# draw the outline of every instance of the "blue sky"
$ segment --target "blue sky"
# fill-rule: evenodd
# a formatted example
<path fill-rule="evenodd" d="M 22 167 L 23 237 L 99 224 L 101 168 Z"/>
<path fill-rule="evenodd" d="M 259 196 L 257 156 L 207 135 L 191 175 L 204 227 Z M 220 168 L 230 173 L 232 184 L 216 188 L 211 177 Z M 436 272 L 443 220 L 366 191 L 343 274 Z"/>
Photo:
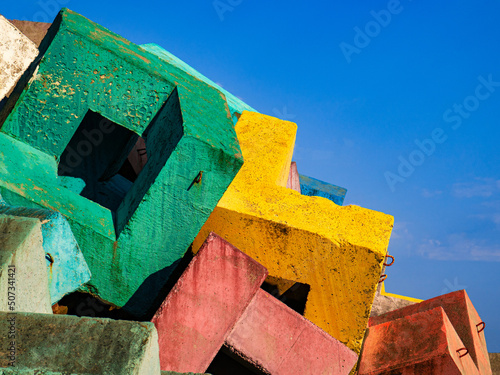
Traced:
<path fill-rule="evenodd" d="M 389 249 L 397 261 L 388 271 L 386 289 L 390 292 L 426 299 L 457 289 L 466 289 L 480 315 L 486 323 L 486 335 L 489 352 L 500 352 L 500 321 L 496 318 L 500 304 L 500 153 L 497 146 L 500 141 L 500 51 L 499 2 L 471 0 L 438 3 L 424 0 L 332 2 L 222 0 L 218 1 L 111 1 L 44 0 L 1 2 L 0 13 L 9 18 L 45 21 L 54 19 L 56 7 L 66 6 L 138 44 L 156 42 L 261 112 L 298 123 L 298 132 L 294 158 L 301 173 L 347 188 L 346 204 L 355 204 L 394 215 L 396 222 Z"/>

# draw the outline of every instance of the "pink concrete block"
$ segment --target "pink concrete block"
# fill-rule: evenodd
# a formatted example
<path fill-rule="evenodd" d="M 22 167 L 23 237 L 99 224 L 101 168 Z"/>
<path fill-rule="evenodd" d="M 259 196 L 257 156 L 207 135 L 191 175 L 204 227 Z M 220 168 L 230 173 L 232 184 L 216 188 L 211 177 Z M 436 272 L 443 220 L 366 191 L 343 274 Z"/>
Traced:
<path fill-rule="evenodd" d="M 291 164 L 290 171 L 287 184 L 287 188 L 289 188 L 301 193 L 300 181 L 297 167 L 296 162 L 292 162 Z"/>
<path fill-rule="evenodd" d="M 205 372 L 224 342 L 230 331 L 257 292 L 267 276 L 267 269 L 249 257 L 212 232 L 180 278 L 152 320 L 158 330 L 159 340 L 161 369 L 165 371 L 190 372 Z"/>
<path fill-rule="evenodd" d="M 262 369 L 267 373 L 278 375 L 331 374 L 348 374 L 357 361 L 359 356 L 337 340 L 327 334 L 315 325 L 263 290 L 260 289 L 231 332 L 225 344 L 230 350 Z"/>
<path fill-rule="evenodd" d="M 436 308 L 375 325 L 369 327 L 366 334 L 359 366 L 359 375 L 395 374 L 403 375 L 431 374 L 436 375 L 478 375 L 479 372 L 470 354 L 460 339 L 442 307 Z"/>
<path fill-rule="evenodd" d="M 481 375 L 491 375 L 492 373 L 484 333 L 485 323 L 482 321 L 469 298 L 465 290 L 460 290 L 440 296 L 375 317 L 370 318 L 369 325 L 375 325 L 404 317 L 413 314 L 429 310 L 438 307 L 442 307 L 446 313 L 455 330 L 469 352 Z"/>

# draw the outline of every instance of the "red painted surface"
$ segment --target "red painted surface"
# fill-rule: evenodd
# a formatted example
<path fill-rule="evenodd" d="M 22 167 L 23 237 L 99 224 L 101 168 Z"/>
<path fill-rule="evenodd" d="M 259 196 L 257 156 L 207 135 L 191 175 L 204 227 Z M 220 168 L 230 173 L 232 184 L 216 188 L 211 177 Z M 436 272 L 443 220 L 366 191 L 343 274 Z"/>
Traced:
<path fill-rule="evenodd" d="M 261 368 L 274 375 L 335 374 L 348 374 L 357 361 L 357 355 L 340 342 L 327 334 L 312 323 L 263 290 L 260 289 L 231 332 L 226 341 L 226 346 L 237 354 Z"/>
<path fill-rule="evenodd" d="M 257 292 L 267 276 L 267 269 L 249 257 L 212 232 L 155 315 L 152 320 L 158 330 L 159 340 L 161 369 L 167 371 L 190 372 L 204 372 L 221 347 L 230 331 Z"/>
<path fill-rule="evenodd" d="M 359 375 L 393 374 L 408 375 L 426 374 L 441 375 L 461 374 L 466 375 L 478 375 L 479 372 L 470 354 L 465 354 L 464 346 L 442 307 L 436 308 L 375 325 L 369 327 L 364 341 L 359 368 Z"/>
<path fill-rule="evenodd" d="M 290 171 L 287 184 L 287 188 L 289 188 L 301 193 L 300 183 L 298 171 L 297 167 L 296 162 L 292 162 L 291 164 Z"/>
<path fill-rule="evenodd" d="M 438 307 L 442 307 L 446 313 L 455 330 L 469 352 L 481 375 L 492 375 L 486 343 L 483 327 L 482 321 L 464 289 L 430 299 L 414 305 L 409 306 L 375 317 L 370 318 L 369 323 L 370 326 L 379 324 Z"/>

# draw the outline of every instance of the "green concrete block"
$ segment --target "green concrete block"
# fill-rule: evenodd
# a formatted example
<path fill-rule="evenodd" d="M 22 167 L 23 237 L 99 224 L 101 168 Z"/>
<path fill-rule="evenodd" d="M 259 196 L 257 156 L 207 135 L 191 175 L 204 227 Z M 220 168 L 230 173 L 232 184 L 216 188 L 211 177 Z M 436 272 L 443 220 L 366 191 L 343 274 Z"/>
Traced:
<path fill-rule="evenodd" d="M 153 324 L 148 322 L 117 321 L 109 319 L 81 318 L 73 316 L 24 313 L 10 313 L 0 312 L 0 340 L 4 353 L 0 359 L 0 368 L 10 367 L 18 373 L 31 373 L 27 371 L 44 371 L 50 374 L 66 373 L 79 375 L 96 374 L 134 374 L 139 375 L 152 374 L 160 374 L 158 339 L 157 332 Z"/>
<path fill-rule="evenodd" d="M 19 311 L 52 314 L 45 256 L 42 245 L 43 240 L 40 221 L 36 219 L 5 215 L 0 215 L 0 311 Z"/>
<path fill-rule="evenodd" d="M 41 45 L 36 70 L 32 67 L 24 85 L 19 83 L 0 115 L 0 193 L 9 205 L 33 208 L 47 208 L 61 212 L 67 218 L 92 274 L 92 278 L 82 290 L 93 293 L 108 302 L 139 316 L 145 313 L 215 207 L 243 163 L 241 152 L 225 97 L 221 92 L 189 73 L 71 11 L 63 9 L 53 23 Z M 120 170 L 139 136 L 145 139 L 148 162 L 135 180 L 126 178 Z"/>

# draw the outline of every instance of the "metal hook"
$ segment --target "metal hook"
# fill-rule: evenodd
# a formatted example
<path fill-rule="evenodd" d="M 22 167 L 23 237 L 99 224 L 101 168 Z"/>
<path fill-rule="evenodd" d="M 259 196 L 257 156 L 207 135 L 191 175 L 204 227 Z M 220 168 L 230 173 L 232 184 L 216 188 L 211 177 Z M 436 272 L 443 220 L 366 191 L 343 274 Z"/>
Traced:
<path fill-rule="evenodd" d="M 390 263 L 384 263 L 383 265 L 387 267 L 390 266 L 392 266 L 393 265 L 395 260 L 394 256 L 388 254 L 387 253 L 386 258 L 391 258 L 392 260 L 392 262 Z"/>
<path fill-rule="evenodd" d="M 200 171 L 196 178 L 195 177 L 194 183 L 200 183 L 202 181 L 203 171 Z"/>
<path fill-rule="evenodd" d="M 476 327 L 479 328 L 480 324 L 482 327 L 479 329 L 478 329 L 478 333 L 482 332 L 485 328 L 485 322 L 481 322 L 477 324 Z"/>
<path fill-rule="evenodd" d="M 381 283 L 387 279 L 387 275 L 386 274 L 382 274 L 380 279 L 379 282 L 380 283 Z"/>
<path fill-rule="evenodd" d="M 467 355 L 469 352 L 467 348 L 460 348 L 462 349 L 458 349 L 457 352 L 459 354 L 459 358 L 461 358 Z M 459 353 L 462 351 L 465 350 L 465 353 L 461 354 Z"/>

